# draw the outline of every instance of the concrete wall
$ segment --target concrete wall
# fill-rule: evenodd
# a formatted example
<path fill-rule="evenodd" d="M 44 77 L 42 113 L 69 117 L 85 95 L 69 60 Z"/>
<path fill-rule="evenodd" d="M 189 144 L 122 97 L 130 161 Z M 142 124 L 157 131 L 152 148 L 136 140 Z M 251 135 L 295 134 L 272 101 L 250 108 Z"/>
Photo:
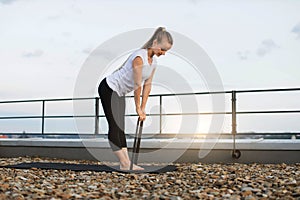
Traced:
<path fill-rule="evenodd" d="M 232 158 L 232 140 L 219 140 L 215 145 L 213 141 L 196 140 L 190 144 L 187 139 L 167 140 L 160 140 L 158 141 L 145 139 L 142 143 L 139 158 L 139 162 L 160 162 L 164 163 L 179 162 L 184 162 L 219 163 L 300 163 L 300 140 L 237 140 L 236 145 L 241 152 L 241 157 L 237 159 Z M 53 139 L 41 139 L 37 140 L 29 139 L 0 139 L 0 157 L 9 157 L 32 156 L 55 158 L 61 158 L 71 160 L 82 160 L 117 161 L 108 144 L 107 140 L 102 139 L 88 140 L 75 139 L 71 140 Z M 199 152 L 200 148 L 203 153 L 207 152 L 207 155 L 199 159 Z M 128 139 L 128 146 L 132 146 L 133 141 Z"/>

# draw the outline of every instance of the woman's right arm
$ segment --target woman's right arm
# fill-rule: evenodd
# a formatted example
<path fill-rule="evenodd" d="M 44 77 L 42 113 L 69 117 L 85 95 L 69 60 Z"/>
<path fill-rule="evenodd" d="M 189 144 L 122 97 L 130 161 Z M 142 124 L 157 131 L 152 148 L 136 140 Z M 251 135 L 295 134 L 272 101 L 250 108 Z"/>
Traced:
<path fill-rule="evenodd" d="M 142 80 L 142 74 L 143 62 L 142 58 L 138 56 L 133 61 L 133 69 L 134 87 L 134 97 L 136 109 L 137 115 L 138 113 L 139 118 L 141 121 L 145 120 L 146 116 L 142 109 L 141 110 L 140 98 L 142 87 L 141 88 Z"/>

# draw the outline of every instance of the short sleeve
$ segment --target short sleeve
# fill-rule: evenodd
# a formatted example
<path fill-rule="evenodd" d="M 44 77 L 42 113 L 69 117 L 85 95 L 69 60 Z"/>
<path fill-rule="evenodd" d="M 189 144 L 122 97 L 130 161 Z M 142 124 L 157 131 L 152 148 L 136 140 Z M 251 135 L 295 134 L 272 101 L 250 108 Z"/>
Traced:
<path fill-rule="evenodd" d="M 144 64 L 148 62 L 145 61 L 145 54 L 143 50 L 144 49 L 140 49 L 136 51 L 132 54 L 132 63 L 133 61 L 136 57 L 141 57 L 144 65 L 146 65 Z"/>

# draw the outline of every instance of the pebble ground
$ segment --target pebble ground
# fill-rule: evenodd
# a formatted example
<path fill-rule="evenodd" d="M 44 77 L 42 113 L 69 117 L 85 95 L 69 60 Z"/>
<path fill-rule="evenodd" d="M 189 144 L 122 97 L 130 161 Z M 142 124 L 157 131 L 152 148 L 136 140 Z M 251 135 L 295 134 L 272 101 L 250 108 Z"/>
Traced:
<path fill-rule="evenodd" d="M 300 200 L 300 164 L 237 164 L 235 163 L 229 164 L 181 163 L 176 165 L 178 169 L 177 171 L 160 174 L 152 174 L 148 173 L 138 174 L 95 172 L 88 171 L 82 172 L 54 170 L 25 169 L 27 170 L 4 168 L 0 168 L 0 199 L 49 199 L 53 200 L 58 199 L 164 199 L 176 200 L 187 199 L 230 199 L 234 200 L 243 199 L 247 200 L 258 199 L 282 199 L 286 200 L 291 199 L 296 199 Z M 114 164 L 89 161 L 71 161 L 56 159 L 34 158 L 25 157 L 21 158 L 0 158 L 0 166 L 25 162 L 57 162 L 72 163 L 103 164 Z"/>

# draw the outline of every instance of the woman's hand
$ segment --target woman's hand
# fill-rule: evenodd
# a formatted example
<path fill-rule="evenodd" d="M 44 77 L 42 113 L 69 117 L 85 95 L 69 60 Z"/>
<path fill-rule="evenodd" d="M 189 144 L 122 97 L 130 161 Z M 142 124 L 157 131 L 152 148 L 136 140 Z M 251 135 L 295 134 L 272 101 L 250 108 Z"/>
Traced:
<path fill-rule="evenodd" d="M 138 108 L 136 108 L 136 111 L 139 117 L 140 122 L 141 121 L 144 121 L 146 119 L 146 115 L 144 109 Z"/>

